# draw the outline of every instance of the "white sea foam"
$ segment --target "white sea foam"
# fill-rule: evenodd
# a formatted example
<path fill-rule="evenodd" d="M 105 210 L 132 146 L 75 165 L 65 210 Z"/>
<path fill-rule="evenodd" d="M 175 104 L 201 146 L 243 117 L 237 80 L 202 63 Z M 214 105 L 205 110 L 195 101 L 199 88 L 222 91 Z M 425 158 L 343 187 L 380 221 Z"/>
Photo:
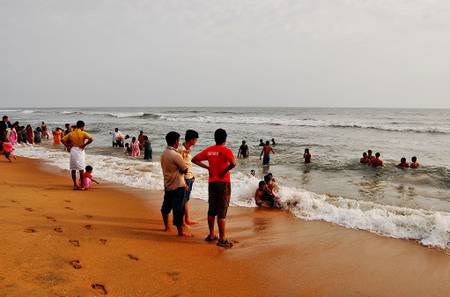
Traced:
<path fill-rule="evenodd" d="M 350 228 L 365 230 L 389 237 L 418 240 L 422 245 L 444 248 L 448 248 L 450 243 L 449 235 L 450 229 L 450 213 L 384 205 L 366 201 L 359 201 L 325 195 L 321 195 L 298 188 L 286 187 L 281 185 L 279 195 L 286 209 L 290 210 L 297 217 L 308 220 L 322 220 Z M 100 179 L 133 187 L 154 190 L 163 190 L 162 174 L 159 162 L 146 162 L 129 158 L 122 158 L 100 155 L 92 155 L 88 153 L 86 159 L 88 164 L 94 166 L 94 175 Z M 259 180 L 251 175 L 236 171 L 232 176 L 232 198 L 231 203 L 236 206 L 255 207 L 253 196 Z M 51 164 L 64 169 L 68 169 L 68 154 L 62 150 L 56 150 L 30 146 L 16 146 L 16 155 L 47 160 Z M 195 166 L 196 181 L 192 195 L 193 197 L 207 200 L 207 176 L 205 171 Z"/>
<path fill-rule="evenodd" d="M 30 114 L 36 112 L 33 110 L 23 110 L 22 113 L 25 114 Z"/>

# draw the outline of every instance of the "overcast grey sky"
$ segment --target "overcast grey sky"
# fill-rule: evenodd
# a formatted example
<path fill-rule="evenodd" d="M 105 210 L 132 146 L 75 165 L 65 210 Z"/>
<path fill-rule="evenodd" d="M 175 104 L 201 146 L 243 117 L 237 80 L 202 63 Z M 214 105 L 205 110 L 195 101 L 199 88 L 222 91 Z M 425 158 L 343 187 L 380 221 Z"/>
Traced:
<path fill-rule="evenodd" d="M 0 101 L 2 107 L 81 106 L 227 106 L 412 107 L 450 107 L 450 0 L 291 0 L 226 0 L 222 1 L 124 0 L 97 1 L 93 0 L 28 0 L 0 0 Z"/>

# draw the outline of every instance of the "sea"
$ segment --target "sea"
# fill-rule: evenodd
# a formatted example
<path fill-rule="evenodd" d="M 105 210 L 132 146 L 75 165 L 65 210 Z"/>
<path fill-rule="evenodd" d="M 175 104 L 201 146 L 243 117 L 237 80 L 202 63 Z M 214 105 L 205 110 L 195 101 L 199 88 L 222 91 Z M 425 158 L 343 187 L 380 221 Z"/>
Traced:
<path fill-rule="evenodd" d="M 163 190 L 163 179 L 159 161 L 159 156 L 166 146 L 164 137 L 168 131 L 177 131 L 183 136 L 186 129 L 195 129 L 200 135 L 197 145 L 193 147 L 193 155 L 214 143 L 213 136 L 217 128 L 224 128 L 228 134 L 227 145 L 236 153 L 243 139 L 248 143 L 251 156 L 247 159 L 239 159 L 237 167 L 232 172 L 232 207 L 255 207 L 254 195 L 258 182 L 270 171 L 280 187 L 279 196 L 283 203 L 283 208 L 294 216 L 306 220 L 322 220 L 348 228 L 359 229 L 394 238 L 415 240 L 425 246 L 434 247 L 448 251 L 450 247 L 450 109 L 384 109 L 350 108 L 248 108 L 239 107 L 207 108 L 180 107 L 176 108 L 154 107 L 128 108 L 57 108 L 27 109 L 19 108 L 0 111 L 10 117 L 11 122 L 19 121 L 21 125 L 31 124 L 35 128 L 44 120 L 52 130 L 67 123 L 74 124 L 78 119 L 86 122 L 86 130 L 96 139 L 87 149 L 87 163 L 94 167 L 94 177 L 131 187 L 153 190 Z M 149 136 L 153 149 L 153 162 L 126 156 L 122 148 L 113 148 L 111 133 L 116 127 L 123 133 L 135 137 L 141 129 Z M 62 146 L 54 146 L 51 141 L 43 141 L 42 145 L 16 145 L 16 155 L 42 159 L 57 167 L 68 169 L 69 157 Z M 194 165 L 194 172 L 196 176 L 192 197 L 207 201 L 207 171 Z M 269 167 L 263 167 L 259 157 L 261 149 L 258 145 L 260 139 L 269 140 L 274 138 L 276 143 Z M 380 154 L 386 165 L 381 168 L 372 168 L 358 163 L 362 153 L 369 149 Z M 409 161 L 415 155 L 421 166 L 417 169 L 400 169 L 396 167 L 403 156 Z M 312 155 L 312 164 L 303 164 L 303 152 L 308 147 Z M 251 169 L 256 171 L 256 177 L 250 174 Z"/>

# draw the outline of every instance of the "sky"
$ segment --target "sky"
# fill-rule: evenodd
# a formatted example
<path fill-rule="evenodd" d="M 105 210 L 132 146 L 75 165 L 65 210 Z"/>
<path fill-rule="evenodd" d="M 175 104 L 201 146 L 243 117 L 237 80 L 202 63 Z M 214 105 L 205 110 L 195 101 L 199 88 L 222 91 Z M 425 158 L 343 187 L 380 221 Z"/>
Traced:
<path fill-rule="evenodd" d="M 158 106 L 246 106 L 353 107 L 440 108 L 450 108 L 450 1 L 446 0 L 226 0 L 179 0 L 108 0 L 0 0 L 0 107 L 77 107 Z"/>

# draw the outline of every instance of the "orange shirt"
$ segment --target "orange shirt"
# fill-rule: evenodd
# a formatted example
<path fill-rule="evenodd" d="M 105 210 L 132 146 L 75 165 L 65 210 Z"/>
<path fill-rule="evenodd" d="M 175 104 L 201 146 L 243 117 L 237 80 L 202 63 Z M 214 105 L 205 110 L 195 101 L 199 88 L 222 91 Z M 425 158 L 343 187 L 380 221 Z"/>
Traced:
<path fill-rule="evenodd" d="M 84 145 L 86 139 L 89 140 L 93 140 L 93 137 L 86 132 L 80 129 L 75 129 L 75 130 L 71 132 L 65 136 L 63 138 L 64 141 L 70 141 L 70 144 L 75 147 L 80 147 Z"/>
<path fill-rule="evenodd" d="M 54 144 L 59 144 L 61 140 L 61 137 L 63 133 L 61 130 L 56 130 L 58 131 L 54 131 L 53 134 L 54 140 Z"/>
<path fill-rule="evenodd" d="M 215 145 L 209 147 L 205 149 L 194 157 L 194 159 L 201 161 L 207 160 L 209 164 L 209 170 L 210 174 L 208 182 L 231 182 L 230 172 L 228 171 L 222 179 L 220 176 L 223 172 L 231 163 L 235 159 L 232 151 L 228 148 L 223 145 Z"/>

